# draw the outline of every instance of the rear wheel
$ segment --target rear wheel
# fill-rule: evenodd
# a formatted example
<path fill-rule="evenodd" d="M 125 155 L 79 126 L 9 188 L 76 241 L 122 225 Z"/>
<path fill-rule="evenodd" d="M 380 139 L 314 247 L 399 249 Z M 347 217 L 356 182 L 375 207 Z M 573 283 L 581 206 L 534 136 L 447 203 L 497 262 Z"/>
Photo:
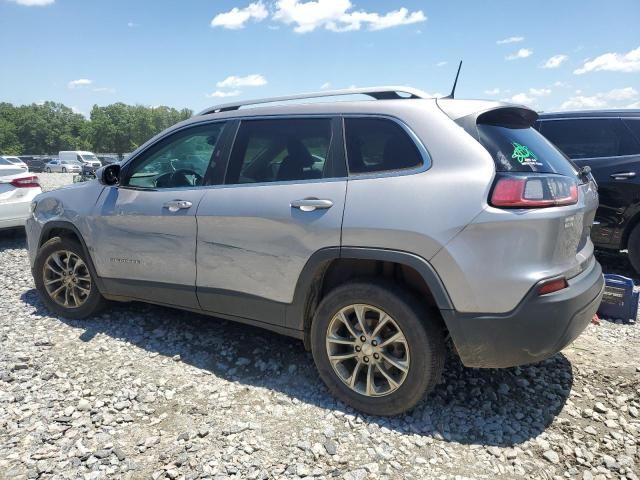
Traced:
<path fill-rule="evenodd" d="M 85 318 L 98 312 L 106 303 L 99 291 L 90 270 L 88 260 L 81 245 L 75 240 L 68 238 L 55 237 L 43 244 L 38 253 L 34 265 L 34 278 L 36 286 L 47 307 L 51 310 L 67 318 Z"/>
<path fill-rule="evenodd" d="M 65 167 L 62 167 L 62 173 L 66 173 L 67 171 Z"/>
<path fill-rule="evenodd" d="M 51 173 L 51 168 L 47 167 L 46 169 L 46 173 Z"/>
<path fill-rule="evenodd" d="M 377 415 L 395 415 L 411 409 L 434 387 L 440 377 L 444 365 L 445 353 L 442 335 L 433 314 L 429 312 L 410 294 L 390 284 L 379 282 L 354 282 L 340 286 L 329 293 L 322 301 L 317 310 L 311 331 L 311 338 L 313 357 L 321 377 L 333 394 L 342 401 L 366 413 Z"/>
<path fill-rule="evenodd" d="M 640 274 L 640 224 L 635 226 L 628 238 L 627 246 L 628 256 L 630 262 L 635 271 Z"/>

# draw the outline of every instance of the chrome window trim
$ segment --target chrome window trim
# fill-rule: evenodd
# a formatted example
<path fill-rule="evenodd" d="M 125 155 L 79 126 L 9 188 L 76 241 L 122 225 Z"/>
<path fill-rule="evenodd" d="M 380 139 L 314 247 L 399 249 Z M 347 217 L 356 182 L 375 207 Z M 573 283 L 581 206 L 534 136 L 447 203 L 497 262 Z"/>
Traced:
<path fill-rule="evenodd" d="M 418 174 L 429 170 L 432 166 L 431 156 L 424 144 L 414 131 L 402 120 L 395 116 L 384 114 L 341 114 L 342 122 L 344 147 L 344 155 L 346 160 L 349 180 L 357 180 L 377 178 L 393 177 Z M 349 163 L 346 145 L 346 137 L 345 124 L 344 120 L 350 118 L 373 118 L 390 120 L 400 126 L 410 138 L 416 146 L 423 160 L 421 166 L 398 170 L 387 170 L 369 173 L 353 173 L 349 172 Z"/>

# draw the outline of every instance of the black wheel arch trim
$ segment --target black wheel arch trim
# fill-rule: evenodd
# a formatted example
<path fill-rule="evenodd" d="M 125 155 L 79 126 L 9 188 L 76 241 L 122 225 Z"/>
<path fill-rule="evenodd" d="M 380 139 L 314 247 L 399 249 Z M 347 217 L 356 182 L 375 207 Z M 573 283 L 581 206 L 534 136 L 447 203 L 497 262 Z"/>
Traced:
<path fill-rule="evenodd" d="M 286 324 L 289 329 L 305 330 L 305 337 L 310 324 L 311 314 L 319 293 L 318 289 L 313 289 L 314 285 L 320 286 L 327 268 L 333 260 L 344 259 L 378 260 L 406 265 L 417 271 L 430 289 L 437 306 L 441 310 L 453 310 L 453 305 L 446 289 L 437 273 L 428 261 L 421 257 L 408 252 L 388 249 L 361 247 L 329 247 L 318 251 L 312 255 L 305 265 L 299 277 L 295 290 L 293 302 L 286 307 Z"/>
<path fill-rule="evenodd" d="M 38 240 L 38 251 L 44 243 L 50 239 L 50 232 L 53 230 L 68 230 L 77 238 L 82 248 L 91 274 L 101 294 L 105 292 L 104 284 L 101 278 L 97 274 L 89 248 L 87 246 L 83 236 L 79 230 L 75 225 L 67 221 L 53 220 L 44 224 L 40 233 L 40 237 Z"/>

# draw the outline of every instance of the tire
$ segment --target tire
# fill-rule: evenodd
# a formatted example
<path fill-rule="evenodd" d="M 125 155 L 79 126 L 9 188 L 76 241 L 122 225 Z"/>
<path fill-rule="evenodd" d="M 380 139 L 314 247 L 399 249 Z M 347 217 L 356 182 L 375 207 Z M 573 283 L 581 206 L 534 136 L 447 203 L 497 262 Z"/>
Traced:
<path fill-rule="evenodd" d="M 311 344 L 313 357 L 320 376 L 332 394 L 345 403 L 365 413 L 376 415 L 396 415 L 414 408 L 439 381 L 444 365 L 446 354 L 443 336 L 437 321 L 437 313 L 427 309 L 410 293 L 387 282 L 365 280 L 347 283 L 336 288 L 326 295 L 318 307 L 311 328 Z M 357 315 L 353 305 L 368 305 L 364 310 L 365 327 L 370 335 L 364 344 L 357 340 L 348 345 L 332 342 L 360 335 L 362 330 L 357 322 Z M 329 349 L 336 356 L 353 354 L 357 357 L 338 362 L 335 369 L 329 358 Z M 387 320 L 374 341 L 376 318 L 381 319 L 383 314 L 389 315 L 393 324 Z M 399 332 L 403 337 L 404 342 L 397 342 L 383 347 L 384 340 L 395 336 Z M 394 358 L 397 364 L 407 367 L 406 373 L 386 361 L 389 357 Z M 370 371 L 374 372 L 371 391 L 366 381 Z M 396 387 L 382 375 L 385 370 L 396 383 Z M 357 372 L 353 388 L 346 383 L 354 379 L 353 371 Z M 341 318 L 346 320 L 352 325 L 350 331 Z M 378 355 L 374 361 L 371 355 Z"/>
<path fill-rule="evenodd" d="M 79 319 L 84 319 L 97 313 L 106 305 L 106 301 L 99 292 L 89 262 L 80 243 L 74 239 L 63 237 L 54 237 L 42 245 L 39 250 L 34 263 L 33 274 L 36 287 L 48 309 L 66 318 Z M 61 287 L 65 281 L 72 282 L 74 276 L 69 275 L 63 280 L 54 280 L 63 276 L 59 273 L 65 270 L 74 271 L 75 279 L 71 293 L 66 296 L 65 291 L 69 288 L 62 288 L 62 292 L 56 295 L 57 301 L 52 294 Z M 53 257 L 56 253 L 58 262 Z M 78 263 L 76 259 L 80 259 L 82 263 Z M 55 266 L 51 269 L 47 264 Z M 69 305 L 63 305 L 62 300 Z M 52 290 L 51 294 L 47 287 Z M 77 264 L 78 268 L 74 268 Z"/>
<path fill-rule="evenodd" d="M 627 243 L 628 258 L 632 266 L 636 273 L 640 274 L 640 225 L 636 225 L 633 229 L 629 236 Z"/>
<path fill-rule="evenodd" d="M 65 167 L 62 167 L 61 172 L 62 173 L 67 173 L 67 171 Z"/>
<path fill-rule="evenodd" d="M 46 173 L 51 173 L 51 170 L 48 166 L 46 169 Z"/>

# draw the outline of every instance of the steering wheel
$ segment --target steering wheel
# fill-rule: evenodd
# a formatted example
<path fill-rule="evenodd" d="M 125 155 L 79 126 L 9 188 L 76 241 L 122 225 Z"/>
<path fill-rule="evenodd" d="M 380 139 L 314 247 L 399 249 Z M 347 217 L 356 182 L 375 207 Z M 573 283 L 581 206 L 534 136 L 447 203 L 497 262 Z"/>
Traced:
<path fill-rule="evenodd" d="M 203 176 L 193 170 L 186 168 L 181 168 L 169 173 L 167 173 L 159 177 L 156 181 L 156 186 L 172 187 L 189 186 L 197 186 L 202 184 Z M 194 178 L 193 182 L 189 182 L 187 178 L 189 176 L 193 176 Z M 159 185 L 160 182 L 164 185 Z"/>

